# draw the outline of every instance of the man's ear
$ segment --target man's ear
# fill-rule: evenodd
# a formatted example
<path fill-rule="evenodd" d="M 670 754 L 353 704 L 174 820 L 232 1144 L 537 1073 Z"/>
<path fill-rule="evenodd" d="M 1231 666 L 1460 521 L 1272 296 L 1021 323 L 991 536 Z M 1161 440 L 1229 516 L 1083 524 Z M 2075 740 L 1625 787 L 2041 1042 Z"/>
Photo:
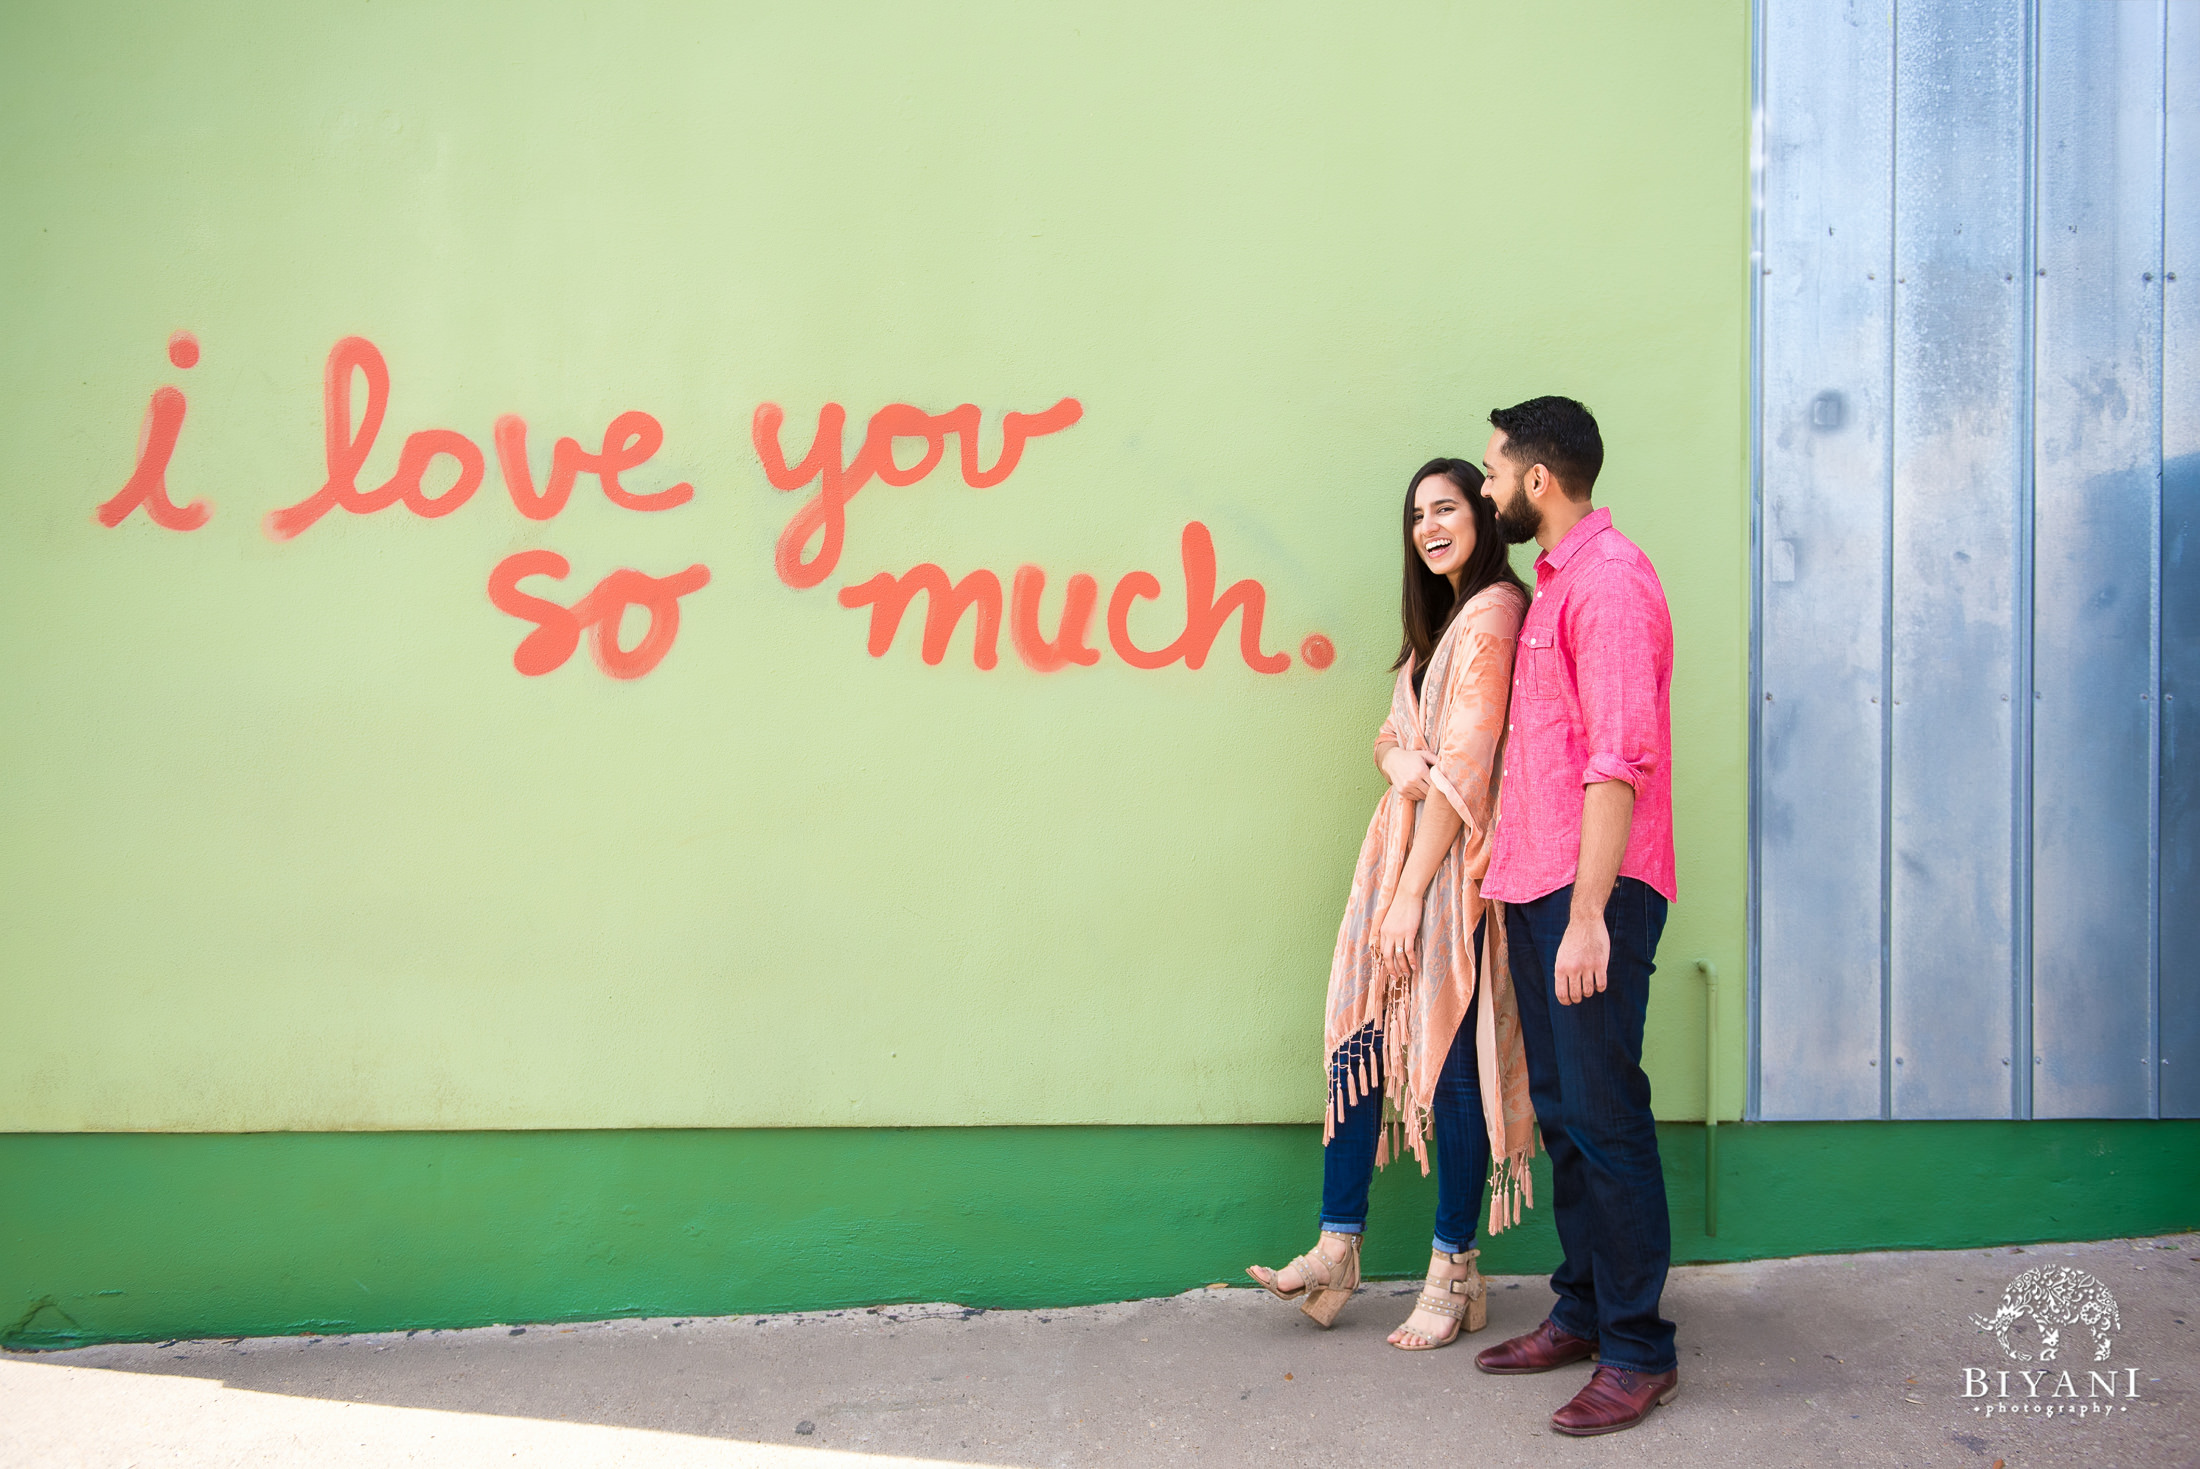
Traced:
<path fill-rule="evenodd" d="M 1539 462 L 1529 465 L 1523 476 L 1523 488 L 1531 498 L 1541 498 L 1546 491 L 1554 482 L 1546 466 Z"/>

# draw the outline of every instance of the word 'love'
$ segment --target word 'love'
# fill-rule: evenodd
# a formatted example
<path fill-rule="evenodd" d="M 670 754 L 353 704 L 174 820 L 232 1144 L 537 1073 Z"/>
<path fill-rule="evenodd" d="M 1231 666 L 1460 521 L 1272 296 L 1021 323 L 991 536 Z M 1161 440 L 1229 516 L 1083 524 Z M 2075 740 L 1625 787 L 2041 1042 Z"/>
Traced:
<path fill-rule="evenodd" d="M 361 491 L 356 480 L 382 428 L 390 395 L 390 373 L 384 357 L 371 341 L 353 335 L 333 346 L 324 371 L 324 434 L 327 477 L 319 490 L 296 504 L 270 513 L 264 523 L 267 534 L 279 542 L 297 536 L 335 508 L 365 516 L 401 503 L 421 518 L 439 518 L 464 506 L 483 482 L 486 464 L 481 449 L 467 436 L 448 428 L 423 429 L 406 437 L 394 475 L 377 489 Z M 633 411 L 615 416 L 604 431 L 600 453 L 589 453 L 573 438 L 557 439 L 545 488 L 537 494 L 527 456 L 525 421 L 513 413 L 500 416 L 493 428 L 501 475 L 513 504 L 524 516 L 538 521 L 552 519 L 565 507 L 580 472 L 596 476 L 606 498 L 619 507 L 649 513 L 685 504 L 693 497 L 693 485 L 684 482 L 654 493 L 634 493 L 621 484 L 620 475 L 645 463 L 663 444 L 663 427 L 648 413 Z M 453 483 L 434 496 L 424 490 L 429 470 L 437 458 L 449 458 L 457 470 Z M 355 375 L 366 378 L 367 394 L 363 416 L 354 430 L 350 395 Z"/>

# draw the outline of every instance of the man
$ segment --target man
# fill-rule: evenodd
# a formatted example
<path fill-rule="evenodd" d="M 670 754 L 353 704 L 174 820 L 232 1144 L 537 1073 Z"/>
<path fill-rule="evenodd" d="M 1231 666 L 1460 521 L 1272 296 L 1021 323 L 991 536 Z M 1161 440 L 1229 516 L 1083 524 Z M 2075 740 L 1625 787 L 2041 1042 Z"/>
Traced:
<path fill-rule="evenodd" d="M 1555 1178 L 1554 1216 L 1565 1259 L 1550 1281 L 1558 1299 L 1541 1327 L 1477 1355 L 1477 1366 L 1490 1373 L 1537 1373 L 1596 1355 L 1600 1363 L 1587 1385 L 1552 1418 L 1558 1432 L 1584 1436 L 1630 1428 L 1678 1391 L 1673 1324 L 1658 1314 L 1671 1254 L 1666 1198 L 1642 1054 L 1649 976 L 1676 880 L 1671 825 L 1670 722 L 1671 618 L 1650 560 L 1590 500 L 1604 451 L 1595 418 L 1575 400 L 1545 396 L 1491 413 L 1483 492 L 1493 500 L 1508 543 L 1539 542 L 1535 596 L 1518 638 L 1499 815 L 1482 896 L 1504 902 L 1511 970 L 1524 1034 L 1533 1103 Z"/>

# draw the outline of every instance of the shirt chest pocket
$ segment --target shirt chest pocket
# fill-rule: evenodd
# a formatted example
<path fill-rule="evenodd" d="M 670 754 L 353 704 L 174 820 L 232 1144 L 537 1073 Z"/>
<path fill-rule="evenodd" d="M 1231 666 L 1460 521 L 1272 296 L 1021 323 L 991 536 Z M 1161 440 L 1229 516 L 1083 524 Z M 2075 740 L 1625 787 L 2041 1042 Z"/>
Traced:
<path fill-rule="evenodd" d="M 1559 696 L 1562 677 L 1554 635 L 1547 632 L 1522 633 L 1518 643 L 1516 655 L 1518 668 L 1516 686 L 1521 696 L 1532 699 L 1551 699 Z"/>

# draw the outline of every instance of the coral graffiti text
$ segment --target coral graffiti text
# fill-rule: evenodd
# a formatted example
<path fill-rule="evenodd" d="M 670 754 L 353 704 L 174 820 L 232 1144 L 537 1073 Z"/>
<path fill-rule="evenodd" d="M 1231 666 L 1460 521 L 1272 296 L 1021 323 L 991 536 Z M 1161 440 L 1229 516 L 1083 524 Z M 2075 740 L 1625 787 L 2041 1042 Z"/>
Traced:
<path fill-rule="evenodd" d="M 867 651 L 876 658 L 888 653 L 919 594 L 926 601 L 918 644 L 923 662 L 938 665 L 967 615 L 976 668 L 997 668 L 1003 621 L 1016 656 L 1031 670 L 1046 674 L 1100 663 L 1103 646 L 1131 668 L 1202 667 L 1234 616 L 1238 657 L 1254 672 L 1274 675 L 1291 666 L 1291 655 L 1262 648 L 1269 594 L 1258 580 L 1239 579 L 1220 589 L 1216 546 L 1207 525 L 1192 520 L 1178 536 L 1183 623 L 1166 642 L 1131 628 L 1136 603 L 1163 598 L 1163 581 L 1145 569 L 1120 575 L 1103 603 L 1097 578 L 1079 571 L 1062 584 L 1062 608 L 1051 630 L 1041 626 L 1040 604 L 1049 576 L 1035 564 L 1020 565 L 1008 581 L 983 568 L 954 577 L 934 561 L 845 583 L 836 593 L 839 606 L 867 613 Z M 903 402 L 871 413 L 853 456 L 846 453 L 847 410 L 838 402 L 823 405 L 803 456 L 790 464 L 781 441 L 786 414 L 772 402 L 754 410 L 750 436 L 765 479 L 776 492 L 806 494 L 777 539 L 772 562 L 779 582 L 797 591 L 818 587 L 837 573 L 849 540 L 850 504 L 868 484 L 914 487 L 951 461 L 970 489 L 993 490 L 1014 476 L 1033 443 L 1076 426 L 1085 410 L 1066 396 L 1040 412 L 1004 412 L 990 464 L 980 450 L 981 410 L 969 402 L 936 414 Z M 471 502 L 488 481 L 489 460 L 480 443 L 452 427 L 415 428 L 400 441 L 394 473 L 377 485 L 361 481 L 389 414 L 390 364 L 371 340 L 349 335 L 329 349 L 322 380 L 324 478 L 316 489 L 264 515 L 263 533 L 280 544 L 306 535 L 333 513 L 364 517 L 398 509 L 424 521 L 444 518 Z M 489 572 L 485 590 L 493 608 L 532 626 L 513 648 L 513 668 L 532 678 L 561 668 L 586 638 L 595 665 L 615 679 L 639 679 L 663 662 L 679 633 L 682 599 L 711 585 L 712 571 L 702 562 L 656 574 L 628 567 L 566 587 L 572 564 L 555 550 L 536 548 L 508 554 Z M 557 437 L 538 481 L 524 418 L 507 412 L 489 434 L 501 486 L 519 516 L 541 523 L 558 517 L 585 476 L 615 508 L 647 515 L 692 502 L 694 483 L 654 484 L 646 467 L 665 444 L 659 419 L 634 409 L 611 416 L 592 446 L 572 437 Z M 181 389 L 163 384 L 147 403 L 133 473 L 94 513 L 98 524 L 115 529 L 138 513 L 161 529 L 188 533 L 207 525 L 215 508 L 203 498 L 177 505 L 166 482 L 189 408 Z M 197 338 L 178 331 L 167 345 L 171 365 L 188 371 L 200 361 Z M 1329 639 L 1314 632 L 1298 647 L 1301 660 L 1318 671 L 1335 659 Z"/>

